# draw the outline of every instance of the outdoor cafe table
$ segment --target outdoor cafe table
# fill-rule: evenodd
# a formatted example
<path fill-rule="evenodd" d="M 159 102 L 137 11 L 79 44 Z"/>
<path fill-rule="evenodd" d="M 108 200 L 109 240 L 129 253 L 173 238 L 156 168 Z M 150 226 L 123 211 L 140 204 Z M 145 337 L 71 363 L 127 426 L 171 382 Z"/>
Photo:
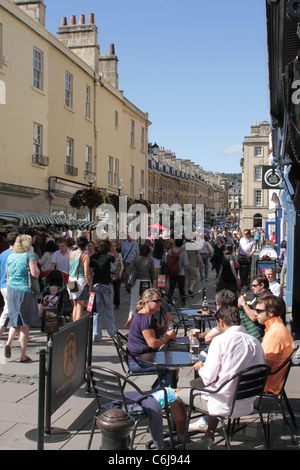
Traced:
<path fill-rule="evenodd" d="M 208 310 L 212 312 L 213 313 L 205 314 L 199 312 L 199 308 L 195 309 L 192 309 L 184 308 L 179 310 L 179 314 L 189 317 L 193 317 L 196 325 L 196 322 L 199 318 L 200 320 L 199 324 L 200 323 L 199 327 L 200 331 L 204 331 L 205 329 L 205 322 L 208 322 L 209 328 L 211 328 L 211 324 L 210 322 L 215 319 L 214 318 L 213 316 L 214 310 L 210 309 Z"/>
<path fill-rule="evenodd" d="M 192 367 L 195 362 L 192 358 L 190 352 L 184 351 L 177 351 L 168 350 L 164 351 L 151 352 L 142 354 L 137 357 L 140 362 L 145 365 L 150 366 L 155 366 L 158 368 L 162 367 L 170 369 L 171 375 L 170 385 L 173 389 L 177 387 L 177 368 L 182 367 Z"/>

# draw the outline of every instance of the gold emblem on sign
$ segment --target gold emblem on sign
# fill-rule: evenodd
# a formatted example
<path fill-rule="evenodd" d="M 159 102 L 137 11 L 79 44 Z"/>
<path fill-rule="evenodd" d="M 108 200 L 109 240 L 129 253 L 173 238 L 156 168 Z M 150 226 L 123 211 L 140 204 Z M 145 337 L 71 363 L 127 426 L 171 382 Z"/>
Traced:
<path fill-rule="evenodd" d="M 74 333 L 71 333 L 68 337 L 65 344 L 64 353 L 64 371 L 67 376 L 71 375 L 73 371 L 75 365 L 76 357 L 76 342 Z"/>

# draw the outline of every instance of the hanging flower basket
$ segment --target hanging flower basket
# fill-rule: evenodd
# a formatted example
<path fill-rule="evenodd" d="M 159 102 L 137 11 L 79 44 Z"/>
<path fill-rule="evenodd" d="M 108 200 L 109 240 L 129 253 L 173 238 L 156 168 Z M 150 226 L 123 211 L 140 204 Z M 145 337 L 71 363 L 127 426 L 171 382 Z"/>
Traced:
<path fill-rule="evenodd" d="M 88 188 L 81 190 L 77 190 L 72 197 L 69 202 L 70 206 L 76 208 L 87 207 L 90 209 L 97 207 L 105 202 L 109 202 L 107 197 L 104 192 L 97 188 Z"/>

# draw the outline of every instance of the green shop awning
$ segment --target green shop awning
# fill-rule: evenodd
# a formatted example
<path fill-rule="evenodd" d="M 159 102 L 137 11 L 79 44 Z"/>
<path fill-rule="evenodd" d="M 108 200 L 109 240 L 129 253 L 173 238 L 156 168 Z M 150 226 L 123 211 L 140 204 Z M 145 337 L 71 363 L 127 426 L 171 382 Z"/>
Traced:
<path fill-rule="evenodd" d="M 68 226 L 71 224 L 67 220 L 60 217 L 41 214 L 27 213 L 15 211 L 4 210 L 0 209 L 0 222 L 11 223 L 17 226 L 24 226 L 33 227 L 37 225 L 51 225 Z"/>

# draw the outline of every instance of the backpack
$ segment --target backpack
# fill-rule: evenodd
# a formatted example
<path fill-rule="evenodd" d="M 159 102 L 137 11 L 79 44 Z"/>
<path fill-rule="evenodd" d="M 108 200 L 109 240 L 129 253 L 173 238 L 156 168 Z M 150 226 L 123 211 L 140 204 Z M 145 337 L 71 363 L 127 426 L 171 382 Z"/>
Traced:
<path fill-rule="evenodd" d="M 176 253 L 174 253 L 174 249 L 171 249 L 171 251 L 168 255 L 167 272 L 168 275 L 173 277 L 177 277 L 179 274 L 180 269 L 179 264 L 179 257 L 180 253 L 184 250 L 180 250 Z"/>

